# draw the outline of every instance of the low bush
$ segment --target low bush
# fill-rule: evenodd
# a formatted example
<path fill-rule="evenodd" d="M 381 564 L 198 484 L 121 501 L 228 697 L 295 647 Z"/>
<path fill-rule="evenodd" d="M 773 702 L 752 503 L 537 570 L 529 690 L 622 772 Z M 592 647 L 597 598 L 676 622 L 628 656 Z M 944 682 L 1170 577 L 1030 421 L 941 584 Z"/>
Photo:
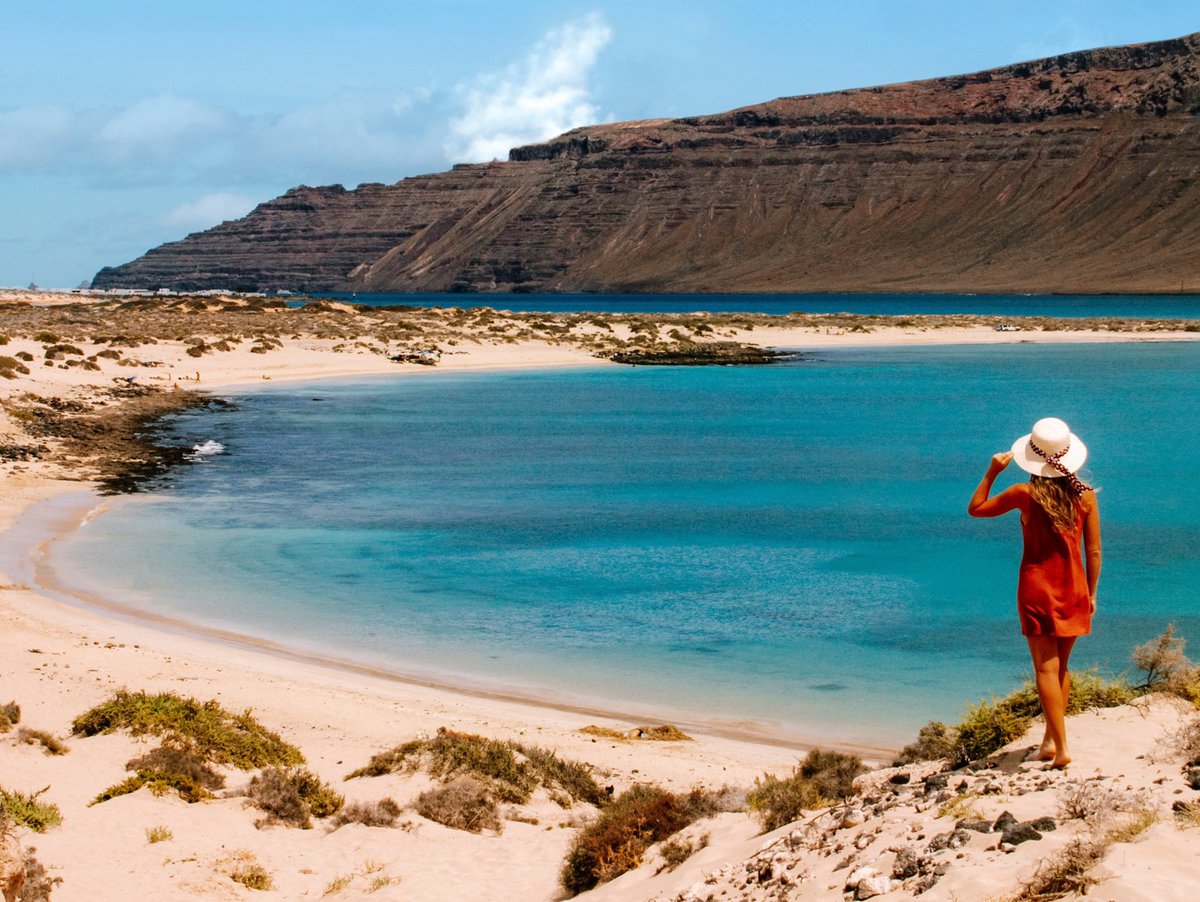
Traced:
<path fill-rule="evenodd" d="M 135 772 L 133 776 L 101 792 L 90 804 L 94 805 L 136 791 L 146 785 L 156 796 L 174 790 L 186 802 L 193 803 L 213 798 L 213 791 L 225 787 L 225 778 L 211 767 L 206 760 L 190 748 L 173 745 L 164 745 L 144 755 L 127 761 L 126 768 Z"/>
<path fill-rule="evenodd" d="M 0 786 L 0 808 L 4 811 L 11 822 L 23 825 L 36 832 L 41 833 L 61 823 L 62 819 L 61 811 L 55 804 L 38 800 L 50 788 L 48 787 L 34 793 L 24 793 L 17 791 L 9 791 Z"/>
<path fill-rule="evenodd" d="M 297 748 L 283 741 L 278 734 L 266 728 L 247 711 L 241 714 L 228 713 L 214 700 L 203 702 L 169 693 L 152 694 L 119 690 L 112 698 L 75 718 L 71 729 L 75 735 L 89 736 L 126 729 L 133 735 L 158 735 L 171 744 L 188 748 L 207 761 L 246 770 L 269 766 L 295 767 L 305 761 Z"/>
<path fill-rule="evenodd" d="M 576 837 L 560 872 L 560 883 L 569 894 L 574 895 L 592 888 L 638 866 L 652 844 L 665 840 L 696 821 L 717 811 L 713 795 L 702 789 L 696 789 L 685 795 L 676 794 L 654 785 L 638 784 L 616 798 L 603 811 L 598 819 L 584 828 Z"/>
<path fill-rule="evenodd" d="M 20 722 L 21 710 L 15 701 L 6 704 L 0 705 L 0 733 L 4 733 L 10 731 L 14 726 Z"/>
<path fill-rule="evenodd" d="M 251 780 L 246 794 L 256 806 L 267 814 L 257 825 L 276 823 L 307 829 L 312 828 L 312 818 L 326 818 L 335 814 L 344 806 L 344 797 L 305 768 L 269 768 Z"/>
<path fill-rule="evenodd" d="M 365 803 L 352 803 L 345 806 L 337 814 L 333 822 L 337 828 L 351 823 L 356 823 L 371 827 L 393 827 L 402 811 L 399 805 L 390 798 L 385 798 L 375 802 Z"/>
<path fill-rule="evenodd" d="M 478 833 L 488 830 L 498 832 L 502 829 L 498 803 L 485 783 L 471 776 L 459 776 L 445 784 L 422 793 L 414 806 L 420 815 L 448 827 Z"/>
<path fill-rule="evenodd" d="M 0 378 L 15 379 L 19 375 L 28 375 L 30 372 L 30 368 L 14 356 L 0 355 Z"/>
<path fill-rule="evenodd" d="M 747 796 L 747 803 L 762 825 L 764 832 L 768 832 L 800 818 L 805 811 L 823 807 L 854 795 L 853 780 L 867 770 L 859 757 L 842 753 L 813 749 L 797 766 L 789 777 L 781 778 L 769 773 L 757 779 L 754 787 Z"/>
<path fill-rule="evenodd" d="M 148 844 L 156 844 L 160 842 L 169 841 L 174 838 L 173 833 L 170 829 L 162 825 L 157 825 L 151 828 L 147 828 L 145 832 Z"/>

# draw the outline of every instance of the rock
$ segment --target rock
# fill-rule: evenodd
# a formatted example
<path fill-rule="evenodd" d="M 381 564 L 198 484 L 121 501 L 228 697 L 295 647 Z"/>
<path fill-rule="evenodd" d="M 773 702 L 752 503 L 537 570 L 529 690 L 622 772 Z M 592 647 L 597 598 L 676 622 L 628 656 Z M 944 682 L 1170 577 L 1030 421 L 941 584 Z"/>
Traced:
<path fill-rule="evenodd" d="M 917 853 L 910 847 L 903 847 L 896 852 L 892 872 L 892 876 L 897 879 L 905 879 L 916 876 L 920 873 L 920 859 Z"/>
<path fill-rule="evenodd" d="M 24 860 L 21 847 L 15 836 L 10 833 L 0 832 L 0 892 L 3 896 L 4 902 L 16 902 L 25 881 L 25 871 Z"/>
<path fill-rule="evenodd" d="M 1042 833 L 1051 832 L 1057 829 L 1057 823 L 1054 818 L 1047 816 L 1032 820 L 1028 822 L 1030 826 Z"/>
<path fill-rule="evenodd" d="M 844 887 L 846 891 L 851 891 L 855 890 L 859 882 L 869 877 L 877 875 L 877 871 L 871 867 L 864 866 L 856 869 L 849 874 L 846 880 Z"/>
<path fill-rule="evenodd" d="M 850 808 L 842 815 L 841 828 L 849 828 L 859 826 L 865 822 L 865 812 L 860 808 Z"/>
<path fill-rule="evenodd" d="M 1194 277 L 1194 249 L 1200 245 L 1196 181 L 1180 178 L 1200 150 L 1193 111 L 1200 81 L 1200 35 L 1172 40 L 1073 53 L 977 74 L 776 100 L 715 115 L 583 126 L 543 143 L 512 149 L 508 162 L 466 165 L 385 185 L 297 187 L 243 217 L 156 248 L 134 261 L 98 272 L 92 286 L 324 291 L 754 291 L 871 291 L 902 284 L 907 291 L 1172 292 Z M 1106 177 L 1079 181 L 1080 166 L 1103 158 Z M 904 216 L 884 215 L 901 195 L 910 200 Z M 1128 203 L 1128 185 L 1138 185 L 1138 203 Z"/>
<path fill-rule="evenodd" d="M 982 833 L 988 833 L 992 832 L 992 824 L 986 820 L 965 818 L 956 823 L 956 829 L 967 830 Z"/>
<path fill-rule="evenodd" d="M 891 888 L 891 880 L 885 875 L 876 875 L 865 878 L 858 883 L 855 892 L 855 899 L 860 900 L 872 898 L 890 892 Z"/>
<path fill-rule="evenodd" d="M 951 832 L 937 835 L 931 841 L 928 847 L 930 853 L 950 849 L 960 849 L 970 841 L 970 833 L 965 830 L 957 829 Z"/>
<path fill-rule="evenodd" d="M 1187 783 L 1190 788 L 1200 790 L 1200 767 L 1193 767 L 1188 769 L 1185 778 Z"/>
<path fill-rule="evenodd" d="M 912 889 L 913 896 L 920 895 L 932 888 L 940 879 L 940 875 L 933 873 L 921 876 L 916 882 Z"/>
<path fill-rule="evenodd" d="M 924 782 L 925 792 L 927 795 L 945 789 L 948 785 L 949 779 L 949 775 L 944 773 L 939 773 L 927 777 Z"/>
<path fill-rule="evenodd" d="M 1010 812 L 1004 811 L 996 820 L 992 826 L 993 832 L 1003 833 L 1012 827 L 1017 825 L 1018 821 Z"/>
<path fill-rule="evenodd" d="M 904 772 L 899 772 L 894 774 L 889 778 L 889 782 L 894 785 L 904 785 L 909 783 L 911 779 L 911 774 Z"/>
<path fill-rule="evenodd" d="M 1002 842 L 1015 846 L 1028 841 L 1042 839 L 1042 834 L 1028 822 L 1017 824 L 1003 831 Z"/>

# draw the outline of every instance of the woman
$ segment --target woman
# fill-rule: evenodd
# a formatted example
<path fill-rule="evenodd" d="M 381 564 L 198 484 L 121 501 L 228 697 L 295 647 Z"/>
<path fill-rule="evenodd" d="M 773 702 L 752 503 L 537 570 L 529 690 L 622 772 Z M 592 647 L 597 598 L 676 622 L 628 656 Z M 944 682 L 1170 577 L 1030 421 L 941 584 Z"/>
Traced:
<path fill-rule="evenodd" d="M 1087 449 L 1061 419 L 1047 418 L 1037 421 L 1031 433 L 1016 440 L 1011 451 L 994 454 L 987 471 L 971 499 L 967 512 L 974 517 L 993 517 L 1019 509 L 1024 543 L 1017 593 L 1019 618 L 1033 661 L 1037 689 L 1046 725 L 1038 757 L 1056 768 L 1065 768 L 1071 761 L 1065 733 L 1065 718 L 1070 686 L 1068 662 L 1076 637 L 1088 634 L 1096 607 L 1096 589 L 1101 566 L 1101 547 L 1099 517 L 1095 493 L 1075 475 L 1086 459 Z M 1014 485 L 990 499 L 993 481 L 1013 460 L 1031 475 L 1028 483 Z M 1081 539 L 1086 554 L 1081 557 Z"/>

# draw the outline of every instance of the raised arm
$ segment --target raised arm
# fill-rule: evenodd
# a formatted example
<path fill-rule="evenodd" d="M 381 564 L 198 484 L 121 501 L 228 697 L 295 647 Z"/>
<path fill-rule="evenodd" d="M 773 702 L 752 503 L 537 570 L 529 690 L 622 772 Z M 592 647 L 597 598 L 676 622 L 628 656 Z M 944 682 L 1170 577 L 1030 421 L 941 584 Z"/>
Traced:
<path fill-rule="evenodd" d="M 987 471 L 975 491 L 968 505 L 968 513 L 974 517 L 995 517 L 1021 507 L 1022 501 L 1026 496 L 1028 488 L 1022 484 L 1014 485 L 993 498 L 989 497 L 995 479 L 1007 466 L 1012 458 L 1011 452 L 1002 452 L 994 455 L 989 464 Z"/>
<path fill-rule="evenodd" d="M 1096 495 L 1092 492 L 1088 492 L 1083 496 L 1086 508 L 1083 533 L 1086 573 L 1092 613 L 1095 613 L 1097 589 L 1102 562 L 1100 523 Z"/>

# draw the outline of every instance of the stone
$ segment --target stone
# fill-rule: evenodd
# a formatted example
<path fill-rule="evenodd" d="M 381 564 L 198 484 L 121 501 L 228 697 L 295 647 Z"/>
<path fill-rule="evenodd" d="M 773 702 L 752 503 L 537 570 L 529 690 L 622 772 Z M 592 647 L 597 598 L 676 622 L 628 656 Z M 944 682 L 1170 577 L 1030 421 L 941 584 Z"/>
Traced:
<path fill-rule="evenodd" d="M 1193 767 L 1188 769 L 1185 778 L 1188 785 L 1191 789 L 1200 790 L 1200 767 Z"/>
<path fill-rule="evenodd" d="M 1008 811 L 1004 811 L 996 820 L 993 824 L 992 828 L 994 832 L 1002 833 L 1014 826 L 1018 823 L 1017 819 Z"/>
<path fill-rule="evenodd" d="M 920 859 L 917 853 L 911 847 L 901 847 L 897 852 L 893 863 L 892 876 L 897 879 L 906 879 L 916 876 L 920 873 Z"/>
<path fill-rule="evenodd" d="M 956 825 L 956 829 L 968 830 L 981 833 L 988 833 L 992 832 L 992 824 L 986 820 L 969 818 L 963 818 Z"/>
<path fill-rule="evenodd" d="M 1010 845 L 1015 846 L 1028 841 L 1040 840 L 1043 835 L 1028 822 L 1024 822 L 1015 825 L 1003 831 L 1002 837 L 1002 841 Z"/>
<path fill-rule="evenodd" d="M 1043 833 L 1047 832 L 1051 832 L 1057 829 L 1057 823 L 1055 819 L 1048 816 L 1035 819 L 1028 822 L 1031 827 L 1038 831 Z"/>
<path fill-rule="evenodd" d="M 859 826 L 865 822 L 865 812 L 860 808 L 850 808 L 842 815 L 841 828 L 849 828 Z"/>
<path fill-rule="evenodd" d="M 858 883 L 855 892 L 855 900 L 861 900 L 871 898 L 891 892 L 891 881 L 886 875 L 876 875 L 865 878 Z"/>
<path fill-rule="evenodd" d="M 932 853 L 948 849 L 952 850 L 961 848 L 970 841 L 970 833 L 965 830 L 957 829 L 953 831 L 935 836 L 928 846 L 928 851 Z"/>
<path fill-rule="evenodd" d="M 889 778 L 889 782 L 894 785 L 903 785 L 908 784 L 911 780 L 911 775 L 906 772 L 899 772 L 894 774 Z"/>
<path fill-rule="evenodd" d="M 862 880 L 877 874 L 877 870 L 871 867 L 865 866 L 856 869 L 849 874 L 844 885 L 845 891 L 853 891 Z"/>
<path fill-rule="evenodd" d="M 948 785 L 950 775 L 943 773 L 928 776 L 924 781 L 925 792 L 927 795 L 945 789 Z"/>

